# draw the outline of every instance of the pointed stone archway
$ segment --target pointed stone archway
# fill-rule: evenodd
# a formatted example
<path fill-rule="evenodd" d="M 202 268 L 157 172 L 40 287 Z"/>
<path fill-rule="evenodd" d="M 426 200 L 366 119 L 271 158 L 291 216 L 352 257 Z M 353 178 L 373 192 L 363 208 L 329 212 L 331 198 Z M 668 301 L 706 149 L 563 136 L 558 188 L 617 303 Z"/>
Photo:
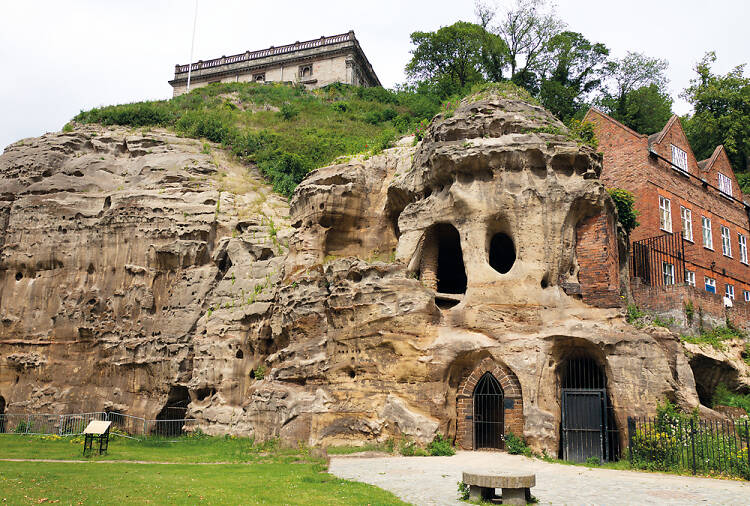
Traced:
<path fill-rule="evenodd" d="M 474 414 L 475 410 L 474 401 L 475 390 L 482 377 L 489 372 L 502 388 L 503 396 L 502 416 L 504 429 L 504 434 L 511 432 L 520 437 L 523 436 L 524 426 L 522 392 L 520 384 L 515 374 L 505 365 L 492 358 L 488 357 L 481 360 L 466 376 L 460 383 L 457 393 L 457 410 L 456 443 L 459 448 L 466 450 L 476 450 Z"/>

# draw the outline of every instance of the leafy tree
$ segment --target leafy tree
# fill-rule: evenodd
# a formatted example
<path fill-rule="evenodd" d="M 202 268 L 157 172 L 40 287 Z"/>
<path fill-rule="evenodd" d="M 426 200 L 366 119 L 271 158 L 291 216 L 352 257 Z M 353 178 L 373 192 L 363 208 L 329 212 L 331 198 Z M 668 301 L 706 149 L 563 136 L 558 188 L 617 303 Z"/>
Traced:
<path fill-rule="evenodd" d="M 440 87 L 440 95 L 447 96 L 458 93 L 469 85 L 485 80 L 483 64 L 490 51 L 502 53 L 502 43 L 497 37 L 489 33 L 481 26 L 471 23 L 460 21 L 449 26 L 441 28 L 435 32 L 415 32 L 411 34 L 411 42 L 416 46 L 411 52 L 412 58 L 406 67 L 407 76 L 413 81 L 429 81 Z"/>
<path fill-rule="evenodd" d="M 583 107 L 586 96 L 600 87 L 602 82 L 602 75 L 609 51 L 605 44 L 589 42 L 581 33 L 566 31 L 553 36 L 547 44 L 541 65 L 543 69 L 543 77 L 540 88 L 539 97 L 544 106 L 561 119 L 567 122 Z"/>
<path fill-rule="evenodd" d="M 655 84 L 651 84 L 626 92 L 624 99 L 624 107 L 620 108 L 620 102 L 610 97 L 600 99 L 599 104 L 602 108 L 616 119 L 636 131 L 648 135 L 660 131 L 672 116 L 672 98 Z"/>
<path fill-rule="evenodd" d="M 744 171 L 750 169 L 750 96 L 750 79 L 744 76 L 744 64 L 736 67 L 723 76 L 711 72 L 711 66 L 716 60 L 715 52 L 708 52 L 695 67 L 697 75 L 681 96 L 693 105 L 695 113 L 684 124 L 687 136 L 696 155 L 700 160 L 709 157 L 717 145 L 723 144 L 735 170 Z"/>
<path fill-rule="evenodd" d="M 633 52 L 628 52 L 625 57 L 607 62 L 605 71 L 607 75 L 608 84 L 599 102 L 608 113 L 616 119 L 624 122 L 627 118 L 628 95 L 634 90 L 654 84 L 660 92 L 664 92 L 668 80 L 665 74 L 668 64 L 666 60 L 649 57 L 641 53 Z"/>
<path fill-rule="evenodd" d="M 503 11 L 481 0 L 475 2 L 475 12 L 481 25 L 490 32 L 495 34 L 503 41 L 506 54 L 504 58 L 497 58 L 498 63 L 502 62 L 504 67 L 509 66 L 509 79 L 532 92 L 537 92 L 538 74 L 543 63 L 543 56 L 551 39 L 563 30 L 565 24 L 557 16 L 553 8 L 549 7 L 547 0 L 516 0 L 514 7 Z"/>

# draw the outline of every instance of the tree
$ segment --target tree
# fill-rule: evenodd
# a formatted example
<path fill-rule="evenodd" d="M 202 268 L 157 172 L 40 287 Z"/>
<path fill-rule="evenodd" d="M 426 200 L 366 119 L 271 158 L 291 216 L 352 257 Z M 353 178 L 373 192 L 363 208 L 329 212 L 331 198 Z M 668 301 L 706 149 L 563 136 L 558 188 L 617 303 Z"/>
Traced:
<path fill-rule="evenodd" d="M 744 64 L 736 67 L 723 76 L 711 72 L 711 66 L 716 60 L 716 54 L 709 51 L 695 67 L 697 75 L 681 95 L 685 99 L 694 107 L 694 114 L 683 123 L 692 148 L 699 160 L 708 158 L 717 145 L 723 144 L 734 168 L 740 171 L 750 170 L 750 79 L 744 76 Z"/>
<path fill-rule="evenodd" d="M 672 98 L 655 84 L 652 84 L 628 91 L 625 95 L 623 101 L 610 97 L 603 97 L 598 100 L 598 105 L 607 113 L 630 128 L 640 133 L 648 135 L 660 131 L 672 116 Z"/>
<path fill-rule="evenodd" d="M 586 97 L 601 86 L 603 69 L 610 50 L 602 43 L 591 44 L 581 33 L 566 31 L 558 34 L 550 39 L 540 60 L 542 79 L 539 93 L 539 97 L 544 106 L 563 121 L 568 121 L 584 106 Z"/>
<path fill-rule="evenodd" d="M 608 87 L 604 90 L 602 99 L 600 101 L 608 113 L 620 121 L 624 121 L 627 117 L 627 97 L 634 90 L 656 84 L 657 89 L 663 93 L 668 81 L 665 74 L 668 64 L 666 60 L 648 57 L 641 53 L 633 52 L 628 52 L 625 57 L 608 61 L 605 71 L 608 77 Z"/>
<path fill-rule="evenodd" d="M 504 58 L 497 60 L 503 62 L 504 67 L 510 67 L 509 77 L 514 82 L 535 93 L 542 57 L 550 40 L 566 26 L 557 16 L 553 8 L 548 7 L 548 0 L 517 0 L 513 8 L 500 12 L 498 8 L 480 0 L 475 2 L 475 12 L 481 25 L 501 39 L 507 52 Z M 498 22 L 492 24 L 496 17 Z"/>
<path fill-rule="evenodd" d="M 411 42 L 416 46 L 411 52 L 412 58 L 406 67 L 407 76 L 413 81 L 431 81 L 439 86 L 444 96 L 460 92 L 468 85 L 485 80 L 484 63 L 488 52 L 503 52 L 502 42 L 479 25 L 461 21 L 452 25 L 441 28 L 435 32 L 415 32 L 411 34 Z"/>

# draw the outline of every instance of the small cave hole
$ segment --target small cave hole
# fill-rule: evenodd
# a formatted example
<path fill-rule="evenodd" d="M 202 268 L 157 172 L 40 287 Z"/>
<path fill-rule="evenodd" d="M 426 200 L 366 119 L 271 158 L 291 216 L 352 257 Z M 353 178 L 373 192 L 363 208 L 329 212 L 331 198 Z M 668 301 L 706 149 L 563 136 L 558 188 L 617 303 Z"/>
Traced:
<path fill-rule="evenodd" d="M 235 357 L 238 359 L 242 359 L 244 358 L 244 354 L 242 350 L 240 349 L 239 348 L 235 354 Z"/>
<path fill-rule="evenodd" d="M 93 264 L 90 263 L 87 269 L 87 273 L 90 275 L 91 275 L 95 272 L 95 268 L 94 268 Z"/>
<path fill-rule="evenodd" d="M 196 390 L 195 394 L 198 401 L 202 401 L 206 399 L 207 398 L 211 397 L 216 393 L 216 389 L 215 388 L 211 388 L 205 387 L 207 388 L 203 388 Z"/>
<path fill-rule="evenodd" d="M 545 274 L 541 280 L 540 285 L 542 289 L 546 289 L 549 286 L 548 275 Z"/>
<path fill-rule="evenodd" d="M 439 309 L 443 310 L 447 310 L 453 308 L 461 302 L 459 300 L 437 296 L 435 299 L 435 303 Z"/>
<path fill-rule="evenodd" d="M 20 281 L 23 277 L 23 275 L 20 271 L 16 273 L 15 277 L 16 281 Z"/>
<path fill-rule="evenodd" d="M 432 226 L 427 232 L 420 269 L 420 279 L 430 288 L 435 289 L 438 293 L 453 294 L 465 294 L 467 286 L 467 277 L 463 257 L 459 232 L 452 224 L 441 223 Z"/>
<path fill-rule="evenodd" d="M 354 378 L 356 377 L 356 372 L 352 369 L 351 368 L 348 372 L 348 376 L 353 379 Z"/>
<path fill-rule="evenodd" d="M 489 253 L 489 261 L 492 268 L 502 274 L 508 273 L 516 261 L 516 253 L 513 241 L 506 233 L 497 233 L 492 238 L 490 242 Z"/>

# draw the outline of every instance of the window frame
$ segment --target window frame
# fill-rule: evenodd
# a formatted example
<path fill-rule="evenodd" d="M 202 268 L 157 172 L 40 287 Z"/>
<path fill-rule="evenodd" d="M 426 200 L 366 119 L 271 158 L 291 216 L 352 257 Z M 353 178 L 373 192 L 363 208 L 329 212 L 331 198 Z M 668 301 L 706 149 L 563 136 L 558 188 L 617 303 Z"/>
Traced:
<path fill-rule="evenodd" d="M 730 299 L 734 301 L 735 299 L 735 292 L 734 285 L 727 283 L 725 286 L 725 296 L 730 298 Z"/>
<path fill-rule="evenodd" d="M 705 290 L 709 293 L 717 294 L 716 293 L 716 280 L 715 278 L 711 278 L 707 276 L 704 276 L 704 284 Z M 709 285 L 713 290 L 708 290 Z"/>
<path fill-rule="evenodd" d="M 692 226 L 692 213 L 691 209 L 684 206 L 680 206 L 680 211 L 682 226 L 683 238 L 688 241 L 694 242 L 694 238 Z"/>
<path fill-rule="evenodd" d="M 725 196 L 733 197 L 732 181 L 730 177 L 718 171 L 718 186 L 720 193 Z M 724 191 L 728 188 L 728 192 Z"/>
<path fill-rule="evenodd" d="M 695 271 L 691 271 L 687 270 L 685 272 L 685 283 L 689 286 L 695 287 L 696 286 L 696 282 Z"/>
<path fill-rule="evenodd" d="M 675 268 L 674 264 L 662 260 L 662 273 L 664 285 L 666 286 L 675 284 Z"/>
<path fill-rule="evenodd" d="M 672 157 L 672 168 L 677 171 L 684 174 L 689 174 L 689 167 L 688 163 L 687 152 L 681 148 L 671 143 Z M 680 162 L 684 160 L 684 169 Z"/>
<path fill-rule="evenodd" d="M 750 291 L 746 290 L 743 290 L 743 297 L 745 302 L 750 302 Z"/>
<path fill-rule="evenodd" d="M 660 229 L 671 234 L 673 230 L 672 226 L 671 203 L 671 199 L 665 197 L 659 194 L 659 207 Z M 664 207 L 663 203 L 667 203 Z M 668 228 L 664 228 L 666 224 Z"/>
<path fill-rule="evenodd" d="M 721 224 L 721 229 L 722 251 L 723 255 L 729 258 L 733 258 L 732 256 L 731 239 L 731 232 L 729 228 Z"/>
<path fill-rule="evenodd" d="M 712 224 L 711 219 L 705 216 L 702 216 L 702 231 L 703 245 L 704 247 L 713 251 L 712 228 Z M 706 232 L 708 233 L 706 236 Z"/>
<path fill-rule="evenodd" d="M 738 240 L 740 256 L 740 262 L 748 266 L 748 259 L 747 240 L 747 236 L 746 236 L 738 232 Z"/>

